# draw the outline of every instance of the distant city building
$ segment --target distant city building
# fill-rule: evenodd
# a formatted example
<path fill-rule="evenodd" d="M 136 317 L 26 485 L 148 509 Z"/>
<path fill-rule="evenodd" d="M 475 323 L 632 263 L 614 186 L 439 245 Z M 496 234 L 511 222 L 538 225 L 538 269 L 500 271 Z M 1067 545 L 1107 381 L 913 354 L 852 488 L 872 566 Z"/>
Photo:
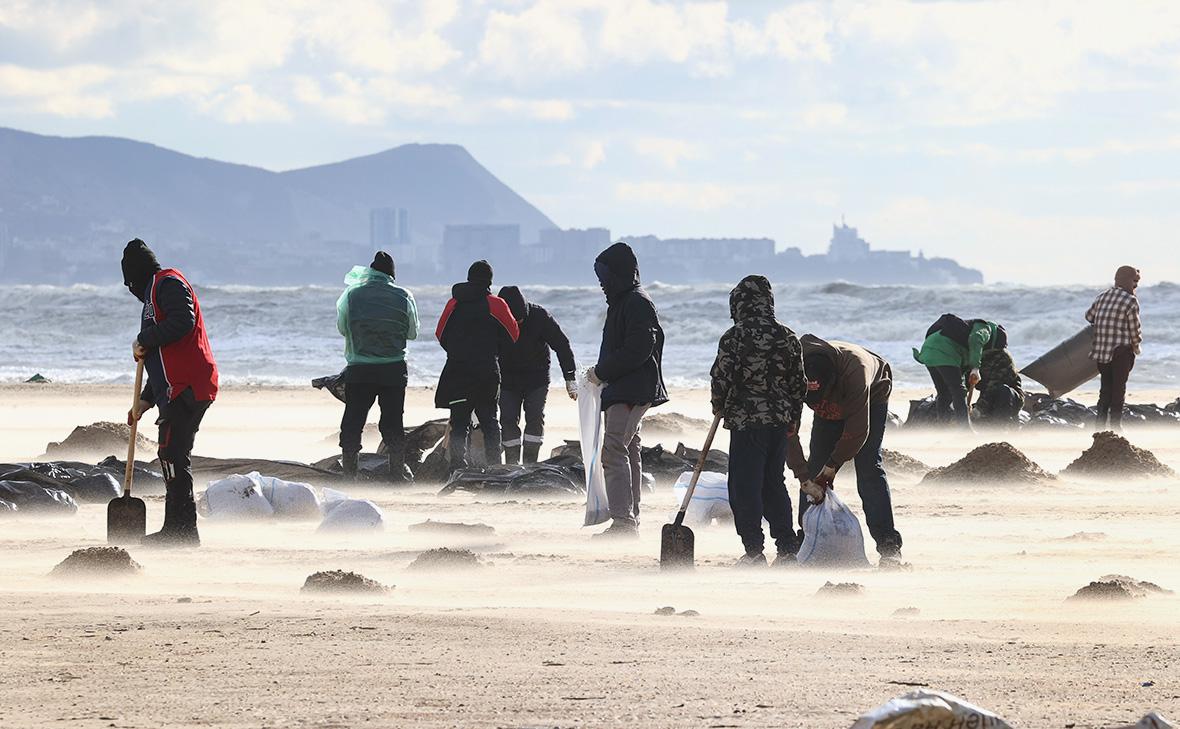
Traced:
<path fill-rule="evenodd" d="M 388 250 L 400 246 L 410 246 L 409 219 L 408 211 L 404 208 L 383 207 L 372 209 L 370 213 L 370 245 L 375 250 Z"/>
<path fill-rule="evenodd" d="M 709 260 L 735 264 L 770 259 L 775 255 L 775 240 L 767 238 L 677 238 L 663 239 L 650 235 L 645 236 L 629 237 L 622 239 L 633 247 L 638 255 L 655 257 L 678 261 L 683 263 L 698 262 L 705 265 Z"/>
<path fill-rule="evenodd" d="M 537 245 L 528 247 L 531 253 L 531 261 L 541 264 L 576 264 L 592 262 L 597 255 L 611 245 L 610 231 L 605 228 L 573 229 L 546 228 L 539 231 L 539 241 Z"/>
<path fill-rule="evenodd" d="M 832 263 L 862 262 L 869 257 L 871 251 L 868 243 L 860 237 L 856 228 L 847 226 L 842 220 L 840 225 L 833 225 L 833 232 L 827 256 Z"/>
<path fill-rule="evenodd" d="M 447 225 L 444 229 L 442 249 L 442 257 L 446 265 L 453 268 L 464 267 L 474 261 L 481 259 L 489 260 L 495 267 L 498 263 L 507 262 L 516 263 L 520 261 L 521 255 L 520 226 L 516 224 L 465 224 L 463 225 Z"/>

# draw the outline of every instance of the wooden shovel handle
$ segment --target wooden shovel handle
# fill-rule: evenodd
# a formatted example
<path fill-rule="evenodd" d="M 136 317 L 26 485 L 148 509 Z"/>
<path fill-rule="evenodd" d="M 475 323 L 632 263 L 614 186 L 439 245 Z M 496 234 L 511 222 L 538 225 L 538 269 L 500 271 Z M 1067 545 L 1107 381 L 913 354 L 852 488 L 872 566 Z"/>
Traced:
<path fill-rule="evenodd" d="M 721 420 L 721 415 L 715 415 L 689 485 L 676 518 L 676 524 L 679 525 L 683 520 L 699 479 L 704 467 L 715 436 Z"/>
<path fill-rule="evenodd" d="M 130 432 L 124 482 L 124 498 L 130 497 L 133 479 L 135 450 L 138 421 L 141 414 L 139 410 L 140 394 L 142 390 L 142 384 L 144 368 L 144 362 L 141 358 L 137 363 L 131 410 L 133 415 L 130 426 Z"/>

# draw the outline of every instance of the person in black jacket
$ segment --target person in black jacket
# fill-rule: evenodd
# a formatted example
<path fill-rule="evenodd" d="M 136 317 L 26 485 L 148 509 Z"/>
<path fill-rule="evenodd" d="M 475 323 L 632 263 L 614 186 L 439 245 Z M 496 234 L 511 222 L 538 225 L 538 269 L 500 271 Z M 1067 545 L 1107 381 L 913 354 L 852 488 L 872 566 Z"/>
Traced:
<path fill-rule="evenodd" d="M 602 459 L 612 525 L 598 536 L 637 536 L 642 477 L 640 430 L 642 418 L 648 409 L 669 401 L 662 376 L 662 355 L 664 335 L 655 306 L 640 284 L 639 267 L 634 253 L 628 245 L 619 241 L 597 256 L 594 269 L 608 304 L 598 362 L 586 372 L 591 383 L 603 384 L 602 403 L 605 419 Z"/>
<path fill-rule="evenodd" d="M 471 264 L 466 282 L 455 284 L 437 326 L 436 337 L 448 355 L 435 394 L 436 407 L 451 410 L 449 446 L 451 469 L 456 470 L 466 466 L 472 414 L 479 420 L 488 465 L 501 464 L 502 446 L 497 410 L 500 385 L 499 351 L 519 339 L 519 328 L 506 302 L 490 292 L 494 272 L 487 261 L 481 260 Z"/>
<path fill-rule="evenodd" d="M 502 287 L 497 295 L 507 303 L 520 329 L 519 339 L 501 352 L 500 360 L 502 381 L 500 396 L 500 418 L 506 462 L 510 464 L 520 463 L 523 450 L 523 463 L 536 463 L 543 442 L 544 428 L 544 415 L 550 380 L 550 349 L 556 352 L 570 399 L 576 399 L 575 359 L 568 339 L 557 322 L 544 307 L 527 301 L 517 286 Z M 523 437 L 519 425 L 522 407 L 526 418 Z"/>

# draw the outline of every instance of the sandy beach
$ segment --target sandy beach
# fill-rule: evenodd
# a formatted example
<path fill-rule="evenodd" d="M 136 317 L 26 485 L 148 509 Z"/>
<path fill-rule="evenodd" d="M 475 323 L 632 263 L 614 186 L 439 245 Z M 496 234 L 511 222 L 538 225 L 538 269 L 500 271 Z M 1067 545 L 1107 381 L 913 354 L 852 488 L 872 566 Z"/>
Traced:
<path fill-rule="evenodd" d="M 401 489 L 349 485 L 348 493 L 372 499 L 386 511 L 384 532 L 353 536 L 316 534 L 314 523 L 201 523 L 203 548 L 170 552 L 129 549 L 145 569 L 139 577 L 86 583 L 49 578 L 50 570 L 75 548 L 105 544 L 105 506 L 86 503 L 72 518 L 8 519 L 0 524 L 0 726 L 154 727 L 163 726 L 480 726 L 848 727 L 858 714 L 918 685 L 951 692 L 1023 727 L 1108 727 L 1131 723 L 1150 710 L 1180 717 L 1180 598 L 1164 594 L 1127 602 L 1066 602 L 1077 589 L 1112 572 L 1180 589 L 1180 480 L 1060 479 L 1044 486 L 923 486 L 914 475 L 891 474 L 895 511 L 910 571 L 733 570 L 740 544 L 728 525 L 697 529 L 697 570 L 675 576 L 658 571 L 659 530 L 675 507 L 668 484 L 646 496 L 640 542 L 592 544 L 577 498 L 439 494 L 436 483 Z M 195 452 L 201 456 L 315 460 L 333 454 L 341 403 L 313 389 L 226 388 L 204 422 Z M 78 424 L 121 419 L 130 399 L 123 386 L 3 385 L 0 389 L 0 463 L 36 458 Z M 964 435 L 901 429 L 887 433 L 885 446 L 935 466 L 947 465 L 984 441 L 1007 440 L 1048 471 L 1057 473 L 1090 445 L 1089 433 L 1066 429 Z M 308 574 L 323 569 L 354 570 L 395 588 L 386 595 L 350 598 L 307 596 L 299 590 Z M 486 564 L 473 572 L 419 572 L 406 568 L 422 550 L 439 546 L 471 548 Z M 1180 440 L 1175 429 L 1128 428 L 1128 438 L 1180 471 Z M 545 451 L 576 435 L 575 407 L 553 392 Z M 409 531 L 409 526 L 427 519 L 491 524 L 495 534 L 474 537 Z M 680 390 L 663 410 L 707 418 L 706 392 Z M 406 424 L 439 417 L 428 390 L 414 390 L 408 397 Z M 823 599 L 815 594 L 826 581 L 860 583 L 861 596 Z M 852 473 L 837 479 L 837 489 L 860 516 Z M 1169 403 L 1176 394 L 1131 389 L 1131 401 Z M 148 493 L 149 529 L 162 518 L 162 494 Z M 892 409 L 904 415 L 906 399 L 926 393 L 898 392 Z M 664 605 L 699 616 L 654 615 Z M 682 439 L 697 448 L 703 434 L 693 431 Z M 1072 395 L 1089 403 L 1092 391 Z"/>

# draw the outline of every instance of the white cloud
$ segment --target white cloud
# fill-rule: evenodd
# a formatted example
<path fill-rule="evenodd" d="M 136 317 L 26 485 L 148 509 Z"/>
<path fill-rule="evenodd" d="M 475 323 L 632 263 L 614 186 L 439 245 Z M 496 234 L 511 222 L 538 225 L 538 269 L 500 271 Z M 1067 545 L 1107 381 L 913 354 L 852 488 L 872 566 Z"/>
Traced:
<path fill-rule="evenodd" d="M 802 124 L 808 128 L 829 128 L 843 126 L 847 120 L 848 108 L 844 104 L 827 102 L 812 104 L 804 108 L 799 115 Z"/>
<path fill-rule="evenodd" d="M 536 100 L 511 98 L 501 98 L 492 102 L 491 107 L 497 110 L 541 121 L 567 121 L 573 119 L 575 115 L 575 109 L 573 103 L 567 100 L 555 99 Z"/>
<path fill-rule="evenodd" d="M 606 158 L 606 143 L 600 140 L 595 140 L 588 143 L 581 157 L 581 164 L 584 169 L 589 170 L 593 169 L 602 163 Z"/>
<path fill-rule="evenodd" d="M 426 111 L 453 108 L 460 100 L 452 94 L 422 84 L 405 84 L 386 77 L 358 78 L 339 72 L 331 75 L 324 84 L 312 77 L 306 76 L 295 78 L 293 91 L 295 99 L 304 104 L 316 108 L 328 116 L 349 124 L 363 125 L 380 123 L 390 116 L 416 116 Z"/>
<path fill-rule="evenodd" d="M 258 93 L 253 87 L 247 84 L 237 84 L 227 92 L 217 94 L 201 103 L 206 112 L 228 123 L 287 121 L 291 119 L 291 112 L 282 102 Z"/>
<path fill-rule="evenodd" d="M 763 31 L 769 46 L 777 56 L 794 61 L 804 60 L 832 61 L 832 49 L 829 37 L 834 28 L 834 22 L 827 4 L 813 3 L 800 3 L 772 13 L 766 18 Z"/>
<path fill-rule="evenodd" d="M 6 0 L 0 6 L 0 27 L 36 36 L 58 52 L 67 51 L 109 25 L 112 19 L 111 14 L 100 9 L 98 4 L 91 2 L 61 2 L 57 0 Z"/>
<path fill-rule="evenodd" d="M 111 69 L 95 65 L 80 65 L 47 70 L 32 69 L 4 63 L 0 68 L 0 99 L 10 99 L 18 109 L 63 117 L 86 118 L 104 118 L 114 115 L 114 102 L 103 86 L 115 75 Z"/>
<path fill-rule="evenodd" d="M 686 140 L 662 137 L 640 137 L 632 141 L 632 148 L 638 154 L 659 160 L 666 168 L 675 169 L 682 160 L 689 160 L 700 159 L 703 155 L 701 150 L 697 145 Z"/>
<path fill-rule="evenodd" d="M 517 15 L 495 10 L 488 15 L 479 49 L 479 62 L 499 76 L 542 76 L 583 69 L 588 64 L 589 52 L 578 13 L 570 11 L 575 6 L 542 0 Z"/>
<path fill-rule="evenodd" d="M 615 184 L 615 200 L 632 204 L 652 204 L 672 208 L 681 208 L 708 211 L 717 210 L 735 202 L 737 190 L 733 187 L 714 183 L 647 181 L 629 182 L 625 181 Z"/>

